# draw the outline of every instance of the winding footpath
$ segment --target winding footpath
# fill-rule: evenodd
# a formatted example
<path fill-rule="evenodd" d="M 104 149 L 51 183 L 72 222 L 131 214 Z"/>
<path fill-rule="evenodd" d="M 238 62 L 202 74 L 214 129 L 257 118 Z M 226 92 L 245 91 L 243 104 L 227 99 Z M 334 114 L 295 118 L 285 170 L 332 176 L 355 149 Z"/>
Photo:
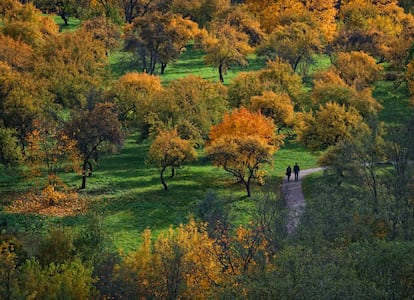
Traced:
<path fill-rule="evenodd" d="M 305 201 L 302 189 L 302 185 L 301 182 L 302 178 L 310 174 L 323 170 L 323 168 L 319 167 L 318 168 L 314 168 L 302 170 L 299 173 L 299 180 L 297 181 L 294 180 L 294 174 L 292 174 L 290 182 L 288 182 L 286 177 L 284 178 L 282 186 L 282 192 L 286 202 L 287 208 L 289 212 L 287 224 L 287 231 L 289 235 L 293 234 L 298 226 L 300 221 L 300 218 L 304 211 L 305 207 Z"/>

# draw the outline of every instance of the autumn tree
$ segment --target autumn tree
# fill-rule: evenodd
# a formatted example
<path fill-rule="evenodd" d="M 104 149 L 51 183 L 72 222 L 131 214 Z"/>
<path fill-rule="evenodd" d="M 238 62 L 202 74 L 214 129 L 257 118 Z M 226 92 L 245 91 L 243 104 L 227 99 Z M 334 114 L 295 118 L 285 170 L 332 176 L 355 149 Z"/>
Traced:
<path fill-rule="evenodd" d="M 65 32 L 61 33 L 57 36 L 49 37 L 48 42 L 34 53 L 37 57 L 34 69 L 35 76 L 39 83 L 51 94 L 54 102 L 69 108 L 86 106 L 88 96 L 94 90 L 100 90 L 104 81 L 108 76 L 108 59 L 103 42 L 95 39 L 92 33 L 85 30 L 78 30 L 74 32 Z"/>
<path fill-rule="evenodd" d="M 103 44 L 106 51 L 112 50 L 118 47 L 120 43 L 121 34 L 121 30 L 118 25 L 109 19 L 101 16 L 102 17 L 95 17 L 91 19 L 82 22 L 81 26 L 79 30 L 83 30 L 91 34 L 95 40 L 99 41 Z"/>
<path fill-rule="evenodd" d="M 150 104 L 156 94 L 162 91 L 161 79 L 157 76 L 144 73 L 131 72 L 123 75 L 117 81 L 113 82 L 110 90 L 106 92 L 105 97 L 108 101 L 114 103 L 119 114 L 119 120 L 124 121 L 131 122 L 136 125 L 140 126 L 144 126 L 144 116 L 150 109 Z"/>
<path fill-rule="evenodd" d="M 51 13 L 55 13 L 57 15 L 61 17 L 64 22 L 65 26 L 68 26 L 70 17 L 79 17 L 80 10 L 85 6 L 86 0 L 62 0 L 64 1 L 58 0 L 35 0 L 34 3 L 38 8 L 45 12 Z"/>
<path fill-rule="evenodd" d="M 291 100 L 289 96 L 285 93 L 281 93 L 277 94 L 271 91 L 266 91 L 260 96 L 255 96 L 251 97 L 249 106 L 250 110 L 255 111 L 259 111 L 265 116 L 273 119 L 279 130 L 285 127 L 291 126 L 293 122 L 294 116 L 294 108 Z"/>
<path fill-rule="evenodd" d="M 364 117 L 378 114 L 382 108 L 381 104 L 372 96 L 372 87 L 366 87 L 358 91 L 355 86 L 350 86 L 336 73 L 338 72 L 333 69 L 325 71 L 317 72 L 313 75 L 314 79 L 313 80 L 314 86 L 310 96 L 316 106 L 321 104 L 323 105 L 329 102 L 333 102 L 347 106 L 352 106 L 357 109 L 360 114 Z"/>
<path fill-rule="evenodd" d="M 228 86 L 228 96 L 230 107 L 237 108 L 241 106 L 248 106 L 252 96 L 259 96 L 265 91 L 265 87 L 263 86 L 262 82 L 259 78 L 259 71 L 253 71 L 249 72 L 240 72 L 236 77 L 232 79 Z"/>
<path fill-rule="evenodd" d="M 261 27 L 260 23 L 254 15 L 246 9 L 246 6 L 234 5 L 230 9 L 224 10 L 217 14 L 216 20 L 220 20 L 220 22 L 228 24 L 234 28 L 239 32 L 247 34 L 250 47 L 255 47 L 259 45 L 266 37 L 265 33 Z"/>
<path fill-rule="evenodd" d="M 35 51 L 43 46 L 46 39 L 54 37 L 59 30 L 51 18 L 44 16 L 31 4 L 23 4 L 17 1 L 11 0 L 1 2 L 0 9 L 0 13 L 3 23 L 0 36 L 0 122 L 4 127 L 15 130 L 15 137 L 18 138 L 21 150 L 24 152 L 26 144 L 26 138 L 33 128 L 33 122 L 38 116 L 42 114 L 43 109 L 47 107 L 51 109 L 49 96 L 45 89 L 42 81 L 35 77 L 33 70 L 34 70 L 35 58 L 40 59 L 35 55 Z"/>
<path fill-rule="evenodd" d="M 32 3 L 22 4 L 16 0 L 10 0 L 1 2 L 6 5 L 2 8 L 0 6 L 0 16 L 2 16 L 3 24 L 1 30 L 3 34 L 12 38 L 17 41 L 21 41 L 33 47 L 37 47 L 44 44 L 48 37 L 56 35 L 58 31 L 58 27 L 51 17 L 42 15 L 41 13 Z"/>
<path fill-rule="evenodd" d="M 337 15 L 338 11 L 337 6 L 340 1 L 336 0 L 307 0 L 305 5 L 310 14 L 310 17 L 312 24 L 315 24 L 316 28 L 319 28 L 321 41 L 325 44 L 330 42 L 336 37 L 338 28 L 337 21 Z"/>
<path fill-rule="evenodd" d="M 309 103 L 304 88 L 301 77 L 293 71 L 292 67 L 287 63 L 280 60 L 268 62 L 266 67 L 259 71 L 241 73 L 233 79 L 228 88 L 228 95 L 230 104 L 235 107 L 248 106 L 252 96 L 261 96 L 264 91 L 271 91 L 277 94 L 287 94 L 291 99 L 295 109 L 307 107 Z"/>
<path fill-rule="evenodd" d="M 0 126 L 0 164 L 3 164 L 5 166 L 12 166 L 16 164 L 22 160 L 22 154 L 21 150 L 19 146 L 19 142 L 16 136 L 16 130 L 12 128 L 5 128 L 4 126 Z"/>
<path fill-rule="evenodd" d="M 376 60 L 371 56 L 361 51 L 353 51 L 349 53 L 340 52 L 334 62 L 338 74 L 345 82 L 348 85 L 354 87 L 358 91 L 368 87 L 380 78 L 381 71 L 384 70 L 382 66 L 377 64 Z"/>
<path fill-rule="evenodd" d="M 186 18 L 188 17 L 199 25 L 200 28 L 205 28 L 208 24 L 210 22 L 224 11 L 230 8 L 230 0 L 173 0 L 171 7 L 172 11 L 181 15 Z"/>
<path fill-rule="evenodd" d="M 138 296 L 147 297 L 178 298 L 182 297 L 196 299 L 215 296 L 214 290 L 223 280 L 221 274 L 221 267 L 212 254 L 212 240 L 208 235 L 205 224 L 198 224 L 192 218 L 187 224 L 183 224 L 165 231 L 155 238 L 149 229 L 145 230 L 142 236 L 143 242 L 137 250 L 125 255 L 115 276 L 122 285 L 121 297 L 129 298 Z"/>
<path fill-rule="evenodd" d="M 160 73 L 163 74 L 168 63 L 178 58 L 179 54 L 183 51 L 188 42 L 196 36 L 199 32 L 197 24 L 190 20 L 186 19 L 179 15 L 170 13 L 154 12 L 150 14 L 135 18 L 132 23 L 125 27 L 125 50 L 135 52 L 139 57 L 141 62 L 142 70 L 151 74 L 155 74 L 157 64 L 160 64 Z"/>
<path fill-rule="evenodd" d="M 370 1 L 352 0 L 342 4 L 339 14 L 340 32 L 332 45 L 335 52 L 342 51 L 342 52 L 357 51 L 363 51 L 375 57 L 379 57 L 383 61 L 389 61 L 393 66 L 398 67 L 406 58 L 410 47 L 414 31 L 414 17 L 409 13 L 405 13 L 402 7 L 398 6 L 397 0 L 387 1 Z"/>
<path fill-rule="evenodd" d="M 297 128 L 298 140 L 305 144 L 310 150 L 323 150 L 328 148 L 328 147 L 336 144 L 342 140 L 348 138 L 352 138 L 359 131 L 366 130 L 366 126 L 362 119 L 362 118 L 355 108 L 351 107 L 346 108 L 344 105 L 340 105 L 332 102 L 329 102 L 319 108 L 314 114 L 311 112 L 302 114 L 302 117 L 298 116 Z"/>
<path fill-rule="evenodd" d="M 0 61 L 10 66 L 12 69 L 20 72 L 32 70 L 33 66 L 33 48 L 29 45 L 20 40 L 16 40 L 9 36 L 5 35 L 0 32 Z"/>
<path fill-rule="evenodd" d="M 272 32 L 267 42 L 258 49 L 258 54 L 265 56 L 272 60 L 279 57 L 288 62 L 292 67 L 295 72 L 299 65 L 299 63 L 303 61 L 305 65 L 310 63 L 314 54 L 321 52 L 322 44 L 318 35 L 319 32 L 317 28 L 313 28 L 305 23 L 301 22 L 299 23 L 295 23 L 282 27 Z"/>
<path fill-rule="evenodd" d="M 43 105 L 48 104 L 48 99 L 45 95 L 44 99 L 39 92 L 39 87 L 36 85 L 35 80 L 31 74 L 26 72 L 19 72 L 15 70 L 10 66 L 0 61 L 0 121 L 4 127 L 11 129 L 15 129 L 15 136 L 19 139 L 19 144 L 23 152 L 26 145 L 26 138 L 33 128 L 33 122 L 43 112 Z"/>
<path fill-rule="evenodd" d="M 165 181 L 164 174 L 165 171 L 169 166 L 172 170 L 172 178 L 175 173 L 175 169 L 180 168 L 184 163 L 192 161 L 196 159 L 197 155 L 194 149 L 193 149 L 191 141 L 183 139 L 179 137 L 176 129 L 169 131 L 160 131 L 158 135 L 152 143 L 148 153 L 146 163 L 155 165 L 160 168 L 160 180 L 165 190 L 169 189 Z"/>
<path fill-rule="evenodd" d="M 245 289 L 244 280 L 250 280 L 263 265 L 261 264 L 267 255 L 266 248 L 266 241 L 261 227 L 250 226 L 234 228 L 225 232 L 217 232 L 217 236 L 210 236 L 207 230 L 207 224 L 195 222 L 193 218 L 186 224 L 182 224 L 176 227 L 171 227 L 155 238 L 149 229 L 145 230 L 142 237 L 143 241 L 138 249 L 125 255 L 114 276 L 122 287 L 118 295 L 123 298 L 144 297 L 160 297 L 168 299 L 183 298 L 199 299 L 210 298 L 218 298 L 231 295 L 235 292 L 239 295 L 249 295 L 251 291 Z M 265 265 L 271 267 L 271 263 Z"/>
<path fill-rule="evenodd" d="M 253 9 L 256 13 L 264 31 L 270 36 L 259 48 L 257 52 L 261 55 L 265 55 L 270 59 L 275 59 L 275 57 L 279 57 L 290 63 L 295 71 L 300 63 L 305 67 L 312 60 L 313 55 L 322 51 L 329 41 L 333 39 L 336 29 L 336 23 L 335 18 L 336 12 L 333 0 L 315 1 L 300 1 L 287 0 L 283 1 L 273 1 L 265 3 L 262 1 L 247 1 L 247 6 Z M 306 72 L 306 67 L 302 70 Z"/>
<path fill-rule="evenodd" d="M 216 124 L 220 121 L 222 115 L 227 108 L 226 91 L 225 87 L 220 83 L 215 83 L 197 76 L 189 75 L 172 81 L 169 86 L 165 87 L 163 91 L 155 96 L 151 102 L 148 109 L 145 114 L 145 128 L 148 132 L 143 132 L 143 136 L 152 135 L 160 129 L 165 130 L 170 130 L 176 127 L 180 137 L 191 140 L 197 146 L 203 145 L 211 125 Z"/>
<path fill-rule="evenodd" d="M 237 180 L 245 186 L 248 198 L 251 194 L 251 182 L 255 179 L 261 183 L 263 179 L 263 164 L 271 163 L 273 154 L 283 142 L 283 136 L 276 134 L 276 127 L 271 119 L 266 118 L 260 113 L 252 113 L 245 108 L 236 109 L 231 113 L 226 113 L 223 118 L 222 122 L 212 127 L 209 134 L 210 139 L 206 149 L 207 155 L 212 159 L 215 166 L 221 167 L 227 172 L 234 176 Z"/>
<path fill-rule="evenodd" d="M 116 111 L 114 111 L 113 105 L 108 103 L 98 103 L 91 111 L 78 111 L 73 115 L 71 120 L 66 125 L 65 132 L 69 138 L 75 140 L 83 163 L 82 166 L 82 182 L 81 189 L 86 188 L 86 177 L 92 175 L 92 159 L 97 159 L 98 153 L 102 151 L 107 147 L 111 145 L 117 146 L 123 144 L 123 135 Z"/>
<path fill-rule="evenodd" d="M 3 299 L 11 299 L 17 297 L 17 293 L 19 285 L 18 278 L 18 266 L 17 266 L 19 258 L 15 248 L 14 241 L 12 240 L 9 241 L 4 238 L 0 239 L 0 277 L 2 284 L 0 287 L 0 297 Z"/>
<path fill-rule="evenodd" d="M 78 169 L 79 159 L 77 148 L 76 141 L 70 139 L 64 132 L 62 126 L 59 126 L 58 122 L 50 118 L 43 117 L 43 118 L 34 120 L 34 125 L 35 129 L 28 135 L 27 140 L 26 162 L 27 162 L 30 169 L 30 173 L 35 176 L 39 176 L 46 175 L 47 181 L 47 185 L 54 189 L 62 185 L 61 179 L 59 177 L 59 172 L 65 171 L 74 171 Z"/>
<path fill-rule="evenodd" d="M 349 53 L 339 52 L 334 60 L 334 64 L 328 70 L 317 72 L 313 75 L 314 79 L 314 86 L 311 95 L 313 102 L 317 105 L 329 102 L 335 102 L 341 105 L 352 106 L 357 109 L 360 114 L 364 117 L 377 114 L 382 108 L 379 102 L 373 97 L 372 93 L 373 89 L 372 85 L 381 77 L 382 66 L 378 65 L 373 57 L 361 51 L 353 51 Z"/>
<path fill-rule="evenodd" d="M 411 59 L 407 65 L 405 76 L 410 94 L 410 101 L 413 105 L 414 103 L 414 59 Z"/>
<path fill-rule="evenodd" d="M 218 123 L 227 108 L 226 91 L 225 87 L 220 83 L 215 83 L 197 76 L 190 75 L 183 78 L 172 81 L 170 85 L 165 89 L 166 93 L 164 97 L 168 97 L 174 102 L 178 109 L 176 115 L 178 118 L 177 122 L 172 122 L 173 126 L 177 124 L 179 135 L 189 140 L 190 136 L 200 135 L 201 140 L 206 140 L 211 126 Z M 194 133 L 186 137 L 185 130 L 185 124 L 193 124 L 195 129 L 200 133 Z"/>
<path fill-rule="evenodd" d="M 247 34 L 228 24 L 224 24 L 220 22 L 213 24 L 209 30 L 209 35 L 202 43 L 206 54 L 204 57 L 205 64 L 218 68 L 219 78 L 220 82 L 224 82 L 224 75 L 231 65 L 241 65 L 243 66 L 248 64 L 247 57 L 253 50 L 249 44 L 249 38 Z"/>

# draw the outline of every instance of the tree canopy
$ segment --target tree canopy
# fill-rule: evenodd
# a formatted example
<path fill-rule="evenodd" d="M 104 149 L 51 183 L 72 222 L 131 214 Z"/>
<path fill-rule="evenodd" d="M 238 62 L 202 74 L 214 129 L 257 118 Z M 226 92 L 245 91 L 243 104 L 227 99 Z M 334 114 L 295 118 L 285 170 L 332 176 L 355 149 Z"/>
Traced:
<path fill-rule="evenodd" d="M 263 181 L 263 164 L 272 162 L 273 154 L 280 146 L 283 142 L 283 135 L 276 135 L 276 127 L 272 120 L 265 117 L 260 113 L 253 113 L 242 107 L 224 115 L 222 122 L 212 127 L 209 134 L 210 139 L 206 149 L 206 152 L 216 166 L 221 167 L 227 172 L 233 175 L 237 181 L 241 183 L 245 186 L 248 198 L 251 194 L 251 181 L 255 179 L 260 183 Z"/>

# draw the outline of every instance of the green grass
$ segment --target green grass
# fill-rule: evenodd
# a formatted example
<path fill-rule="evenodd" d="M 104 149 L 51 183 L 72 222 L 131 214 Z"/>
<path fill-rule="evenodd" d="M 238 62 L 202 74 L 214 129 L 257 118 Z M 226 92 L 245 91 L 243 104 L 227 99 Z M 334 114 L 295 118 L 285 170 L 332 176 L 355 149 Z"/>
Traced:
<path fill-rule="evenodd" d="M 125 52 L 120 49 L 116 49 L 118 50 L 111 51 L 109 54 L 109 61 L 111 73 L 113 78 L 117 79 L 126 73 L 131 72 L 140 72 L 140 71 L 137 64 L 134 60 L 133 54 L 129 53 L 130 52 Z"/>
<path fill-rule="evenodd" d="M 91 209 L 103 216 L 104 225 L 114 242 L 114 249 L 122 248 L 128 251 L 133 249 L 140 243 L 142 230 L 149 227 L 156 234 L 172 225 L 176 225 L 186 222 L 190 214 L 196 214 L 198 205 L 204 198 L 208 190 L 213 190 L 223 197 L 232 197 L 242 200 L 244 193 L 243 187 L 235 184 L 233 179 L 223 171 L 215 168 L 201 156 L 198 162 L 178 170 L 175 178 L 167 179 L 169 190 L 164 191 L 159 179 L 159 170 L 145 165 L 144 161 L 149 146 L 148 143 L 139 144 L 135 143 L 134 139 L 130 138 L 126 142 L 120 154 L 107 156 L 102 159 L 92 177 L 88 178 L 85 195 L 93 199 Z M 82 225 L 82 218 L 76 220 L 69 218 L 63 222 Z M 80 184 L 80 178 L 71 184 Z M 237 200 L 231 205 L 238 207 Z"/>
<path fill-rule="evenodd" d="M 167 84 L 174 80 L 185 76 L 189 74 L 193 74 L 212 81 L 219 82 L 218 68 L 205 65 L 203 58 L 204 52 L 200 50 L 196 50 L 192 49 L 192 45 L 188 45 L 187 50 L 182 53 L 179 60 L 168 65 L 164 73 L 161 77 L 163 83 Z M 263 68 L 266 64 L 264 57 L 258 57 L 254 55 L 250 55 L 248 58 L 248 66 L 231 66 L 224 76 L 224 84 L 228 84 L 239 72 L 255 71 Z"/>
<path fill-rule="evenodd" d="M 86 190 L 81 194 L 91 200 L 90 210 L 102 215 L 104 227 L 113 241 L 113 250 L 121 248 L 127 251 L 134 250 L 141 241 L 141 235 L 144 229 L 151 228 L 155 235 L 168 228 L 186 222 L 190 215 L 197 215 L 198 206 L 205 197 L 208 191 L 213 191 L 227 202 L 227 207 L 234 225 L 246 223 L 251 219 L 254 207 L 253 199 L 246 198 L 244 187 L 236 183 L 233 177 L 220 168 L 216 168 L 204 157 L 203 152 L 199 150 L 199 160 L 178 170 L 175 178 L 166 178 L 170 190 L 164 191 L 159 179 L 159 170 L 144 164 L 149 145 L 147 142 L 137 144 L 134 137 L 130 137 L 126 142 L 120 154 L 103 156 L 99 162 L 92 177 L 88 177 Z M 311 167 L 315 165 L 316 158 L 297 145 L 289 143 L 275 154 L 273 167 L 267 167 L 268 173 L 265 186 L 252 185 L 252 193 L 267 191 L 277 192 L 287 164 L 292 164 L 297 161 L 303 168 Z M 75 217 L 57 218 L 41 218 L 51 224 L 59 224 L 76 227 L 83 226 L 88 222 L 84 214 Z M 24 230 L 31 227 L 27 224 L 38 224 L 39 217 L 35 215 L 10 216 L 9 217 L 17 220 L 15 225 Z M 70 186 L 76 187 L 80 186 L 80 176 L 73 174 L 67 174 L 62 177 Z M 23 189 L 27 182 L 20 182 L 20 186 L 13 187 Z M 2 180 L 7 181 L 6 177 L 0 176 Z"/>
<path fill-rule="evenodd" d="M 203 58 L 204 52 L 200 50 L 196 50 L 192 48 L 192 45 L 188 45 L 177 61 L 168 64 L 164 74 L 160 76 L 163 84 L 167 84 L 176 79 L 184 77 L 190 74 L 201 76 L 202 78 L 218 82 L 219 78 L 218 69 L 204 64 Z M 118 78 L 127 72 L 140 71 L 138 63 L 134 63 L 132 54 L 124 52 L 119 49 L 110 53 L 110 59 L 111 71 L 114 79 Z M 248 58 L 249 65 L 245 66 L 232 66 L 224 76 L 224 84 L 228 84 L 240 71 L 252 71 L 262 69 L 266 64 L 264 57 L 258 57 L 254 55 L 250 55 Z"/>
<path fill-rule="evenodd" d="M 119 155 L 105 157 L 100 163 L 99 167 L 87 184 L 88 195 L 94 195 L 95 202 L 92 208 L 104 216 L 104 224 L 115 242 L 115 248 L 122 248 L 126 250 L 134 249 L 141 242 L 140 235 L 145 228 L 151 228 L 156 234 L 172 225 L 176 225 L 186 222 L 190 214 L 197 214 L 197 207 L 209 190 L 213 190 L 221 197 L 227 200 L 232 219 L 235 224 L 241 224 L 246 222 L 250 219 L 254 204 L 251 199 L 246 199 L 244 187 L 235 183 L 233 178 L 221 169 L 212 167 L 210 162 L 205 159 L 200 151 L 199 161 L 182 169 L 178 170 L 176 177 L 168 180 L 169 190 L 164 192 L 159 179 L 159 171 L 144 164 L 145 157 L 149 144 L 136 144 L 133 139 L 129 139 Z M 283 175 L 286 165 L 298 161 L 303 168 L 315 166 L 316 157 L 309 154 L 301 148 L 291 144 L 276 153 L 274 167 L 269 169 L 269 174 L 265 188 L 253 185 L 252 192 L 259 192 L 267 189 L 275 190 Z"/>
<path fill-rule="evenodd" d="M 63 20 L 60 16 L 56 15 L 53 15 L 53 18 L 55 22 L 59 27 L 59 30 L 62 31 L 74 31 L 79 27 L 81 22 L 80 19 L 75 18 L 73 17 L 69 17 L 68 24 L 69 25 L 65 25 Z"/>

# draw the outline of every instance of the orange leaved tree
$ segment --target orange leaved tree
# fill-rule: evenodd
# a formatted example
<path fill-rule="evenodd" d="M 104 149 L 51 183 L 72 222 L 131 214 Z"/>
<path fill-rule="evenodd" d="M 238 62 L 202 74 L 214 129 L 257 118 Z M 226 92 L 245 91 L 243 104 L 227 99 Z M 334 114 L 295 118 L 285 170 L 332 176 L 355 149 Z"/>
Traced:
<path fill-rule="evenodd" d="M 213 160 L 213 164 L 219 167 L 223 167 L 225 171 L 235 176 L 237 180 L 245 186 L 248 198 L 251 194 L 250 189 L 252 178 L 262 182 L 263 173 L 261 169 L 264 163 L 271 163 L 273 154 L 283 142 L 283 135 L 276 135 L 276 127 L 272 119 L 267 118 L 260 113 L 254 113 L 242 107 L 224 115 L 223 120 L 220 124 L 212 127 L 209 134 L 210 141 L 206 148 L 207 155 Z"/>
<path fill-rule="evenodd" d="M 174 175 L 174 170 L 182 166 L 183 163 L 195 160 L 197 155 L 192 146 L 192 142 L 189 140 L 185 140 L 179 137 L 176 129 L 169 131 L 160 131 L 160 132 L 152 144 L 149 150 L 146 163 L 160 167 L 160 178 L 165 190 L 169 189 L 164 178 L 164 172 L 168 167 L 172 167 L 172 178 Z"/>

